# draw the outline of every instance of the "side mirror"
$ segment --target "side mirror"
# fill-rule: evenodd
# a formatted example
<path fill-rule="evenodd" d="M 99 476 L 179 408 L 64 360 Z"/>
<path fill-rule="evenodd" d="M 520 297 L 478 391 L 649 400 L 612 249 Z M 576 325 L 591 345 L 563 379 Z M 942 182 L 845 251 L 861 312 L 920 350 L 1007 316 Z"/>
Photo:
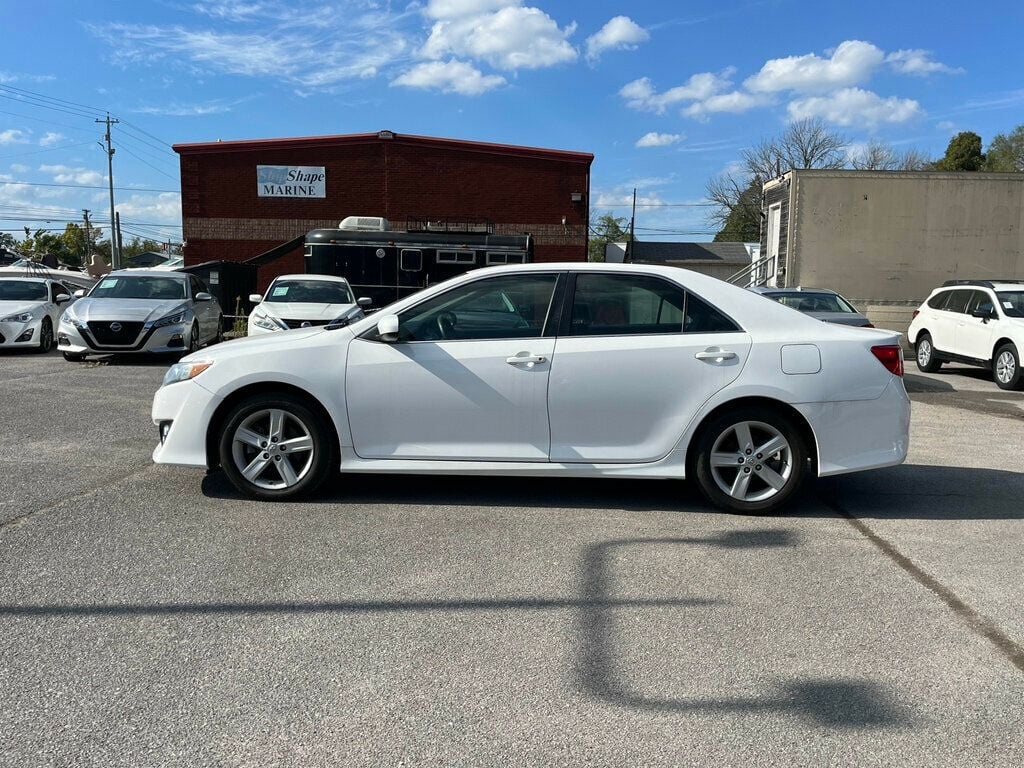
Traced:
<path fill-rule="evenodd" d="M 987 321 L 997 319 L 997 316 L 994 310 L 986 309 L 975 309 L 970 313 L 973 317 Z"/>
<path fill-rule="evenodd" d="M 378 320 L 377 327 L 380 341 L 387 343 L 393 343 L 398 340 L 399 326 L 399 319 L 396 315 L 389 314 L 381 316 Z"/>
<path fill-rule="evenodd" d="M 361 297 L 357 299 L 357 304 L 362 307 L 370 306 L 373 302 L 371 298 L 367 297 Z"/>
<path fill-rule="evenodd" d="M 86 293 L 87 292 L 83 289 L 78 289 L 73 294 L 75 298 L 81 298 L 85 297 Z"/>
<path fill-rule="evenodd" d="M 195 295 L 194 300 L 201 302 L 205 302 L 212 301 L 214 297 L 210 293 L 204 292 L 200 292 Z"/>
<path fill-rule="evenodd" d="M 262 295 L 257 293 L 249 294 L 249 299 L 250 303 L 255 304 L 259 304 L 262 300 Z"/>
<path fill-rule="evenodd" d="M 65 293 L 60 293 L 55 298 L 55 303 L 59 305 L 60 304 L 65 303 L 71 301 L 71 296 Z"/>

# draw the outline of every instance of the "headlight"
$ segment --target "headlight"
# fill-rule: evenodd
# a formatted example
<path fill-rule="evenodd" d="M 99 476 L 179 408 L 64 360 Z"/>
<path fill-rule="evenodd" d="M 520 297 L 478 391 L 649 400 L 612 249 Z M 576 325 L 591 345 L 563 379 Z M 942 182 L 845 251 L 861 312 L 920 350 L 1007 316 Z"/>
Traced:
<path fill-rule="evenodd" d="M 33 315 L 30 311 L 18 314 L 0 318 L 0 322 L 25 323 L 32 321 Z"/>
<path fill-rule="evenodd" d="M 152 327 L 157 328 L 184 323 L 186 315 L 186 309 L 181 309 L 172 314 L 164 317 L 156 321 L 152 324 Z"/>
<path fill-rule="evenodd" d="M 82 330 L 87 329 L 87 324 L 76 317 L 70 310 L 66 310 L 60 319 L 60 323 L 67 324 Z"/>
<path fill-rule="evenodd" d="M 163 380 L 162 387 L 175 383 L 189 380 L 196 377 L 207 369 L 213 364 L 212 361 L 196 361 L 194 362 L 184 362 L 178 363 L 170 367 Z"/>
<path fill-rule="evenodd" d="M 268 330 L 278 330 L 282 329 L 278 322 L 268 316 L 261 314 L 255 314 L 253 317 L 253 321 L 256 326 Z"/>

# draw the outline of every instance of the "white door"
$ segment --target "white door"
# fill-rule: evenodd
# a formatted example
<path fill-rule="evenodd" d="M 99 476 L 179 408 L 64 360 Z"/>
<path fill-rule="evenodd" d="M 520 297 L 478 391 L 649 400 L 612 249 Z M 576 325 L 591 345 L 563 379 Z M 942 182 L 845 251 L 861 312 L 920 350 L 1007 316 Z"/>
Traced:
<path fill-rule="evenodd" d="M 768 213 L 768 225 L 767 239 L 768 255 L 770 259 L 771 269 L 767 285 L 774 287 L 778 286 L 781 216 L 781 203 L 770 206 Z"/>
<path fill-rule="evenodd" d="M 980 360 L 990 360 L 993 355 L 993 346 L 997 338 L 999 319 L 985 319 L 974 317 L 971 313 L 978 309 L 995 312 L 995 305 L 992 297 L 982 290 L 974 290 L 965 311 L 958 319 L 955 338 L 956 353 Z"/>
<path fill-rule="evenodd" d="M 553 329 L 546 329 L 558 274 L 531 273 L 487 278 L 461 285 L 410 309 L 400 316 L 399 340 L 393 344 L 375 340 L 375 334 L 355 340 L 350 347 L 346 373 L 346 402 L 355 451 L 362 458 L 401 459 L 547 461 L 550 444 L 547 404 L 547 390 L 554 349 Z"/>
<path fill-rule="evenodd" d="M 551 458 L 552 462 L 650 462 L 664 457 L 671 451 L 695 413 L 706 400 L 737 377 L 750 350 L 750 338 L 727 317 L 677 284 L 649 275 L 587 273 L 577 275 L 556 346 L 550 384 Z"/>
<path fill-rule="evenodd" d="M 934 348 L 948 353 L 962 354 L 957 347 L 956 338 L 958 326 L 964 319 L 966 311 L 966 306 L 971 297 L 972 291 L 968 289 L 951 290 L 951 294 L 943 309 L 936 311 L 934 320 L 928 330 L 931 334 Z"/>

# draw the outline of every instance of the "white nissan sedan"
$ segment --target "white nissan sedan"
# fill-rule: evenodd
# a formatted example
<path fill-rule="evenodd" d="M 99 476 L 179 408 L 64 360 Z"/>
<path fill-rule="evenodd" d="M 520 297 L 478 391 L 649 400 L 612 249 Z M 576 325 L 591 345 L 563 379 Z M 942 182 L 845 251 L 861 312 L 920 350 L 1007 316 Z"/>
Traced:
<path fill-rule="evenodd" d="M 531 264 L 475 270 L 397 302 L 374 316 L 225 343 L 190 355 L 169 370 L 151 412 L 161 439 L 153 454 L 155 462 L 222 469 L 239 491 L 260 499 L 286 499 L 311 491 L 336 474 L 354 472 L 693 479 L 713 504 L 741 513 L 765 513 L 784 505 L 808 475 L 827 476 L 899 464 L 907 455 L 910 405 L 902 380 L 903 360 L 896 333 L 826 324 L 722 281 L 678 268 L 603 264 Z"/>
<path fill-rule="evenodd" d="M 247 335 L 251 336 L 297 328 L 324 325 L 351 312 L 354 317 L 362 317 L 361 308 L 370 305 L 370 298 L 355 299 L 347 279 L 334 276 L 310 274 L 279 275 L 271 284 L 265 295 L 255 294 L 250 295 L 250 301 L 255 305 L 248 318 Z"/>

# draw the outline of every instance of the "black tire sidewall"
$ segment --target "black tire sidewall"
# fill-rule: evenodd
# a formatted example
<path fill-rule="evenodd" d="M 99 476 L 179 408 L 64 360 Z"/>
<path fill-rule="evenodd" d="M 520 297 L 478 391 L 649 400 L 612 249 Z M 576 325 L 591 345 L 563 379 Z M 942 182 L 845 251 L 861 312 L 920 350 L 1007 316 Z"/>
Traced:
<path fill-rule="evenodd" d="M 997 351 L 994 358 L 992 371 L 993 379 L 999 388 L 1011 391 L 1016 390 L 1020 390 L 1024 384 L 1024 373 L 1021 369 L 1020 358 L 1017 348 L 1013 343 L 1003 344 Z M 996 374 L 996 364 L 1000 356 L 1009 350 L 1013 357 L 1015 365 L 1014 374 L 1008 382 L 1004 383 L 999 380 Z"/>
<path fill-rule="evenodd" d="M 64 360 L 71 362 L 81 362 L 85 360 L 85 355 L 74 353 L 63 352 Z"/>
<path fill-rule="evenodd" d="M 729 512 L 741 514 L 770 514 L 782 507 L 798 492 L 806 477 L 810 447 L 806 445 L 805 439 L 791 417 L 769 408 L 754 406 L 742 406 L 735 410 L 720 414 L 703 426 L 698 437 L 694 457 L 691 465 L 695 480 L 702 494 L 714 505 Z M 755 502 L 742 502 L 721 491 L 711 474 L 710 455 L 716 439 L 729 427 L 741 421 L 759 421 L 775 427 L 789 442 L 793 456 L 793 469 L 788 485 L 780 492 L 766 500 Z"/>
<path fill-rule="evenodd" d="M 333 437 L 323 416 L 317 413 L 299 398 L 285 393 L 256 395 L 243 401 L 234 407 L 224 420 L 218 445 L 218 453 L 222 469 L 235 487 L 246 495 L 265 500 L 286 500 L 310 494 L 320 486 L 337 463 Z M 239 424 L 252 413 L 269 408 L 275 408 L 290 412 L 308 426 L 313 439 L 314 449 L 313 465 L 307 475 L 294 486 L 284 489 L 265 489 L 250 483 L 235 466 L 232 452 L 233 436 Z"/>
<path fill-rule="evenodd" d="M 52 323 L 48 317 L 43 319 L 40 328 L 40 339 L 38 351 L 43 354 L 50 352 L 55 346 L 55 341 L 53 332 Z M 43 343 L 48 338 L 50 343 Z"/>

